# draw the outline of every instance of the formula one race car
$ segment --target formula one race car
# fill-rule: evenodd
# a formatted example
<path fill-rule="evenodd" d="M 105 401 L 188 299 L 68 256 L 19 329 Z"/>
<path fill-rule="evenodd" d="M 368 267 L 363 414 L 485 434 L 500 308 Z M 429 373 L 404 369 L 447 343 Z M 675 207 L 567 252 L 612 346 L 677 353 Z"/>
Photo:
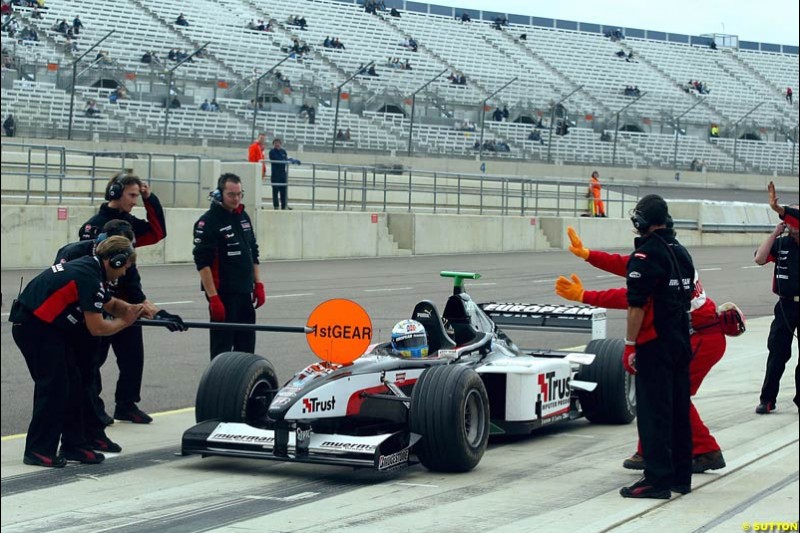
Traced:
<path fill-rule="evenodd" d="M 196 425 L 183 433 L 182 454 L 214 455 L 341 465 L 390 470 L 418 461 L 433 471 L 462 472 L 474 468 L 482 458 L 490 434 L 525 434 L 539 427 L 584 416 L 593 423 L 627 424 L 635 418 L 634 382 L 620 364 L 624 345 L 621 339 L 594 338 L 583 353 L 520 350 L 501 329 L 551 329 L 593 331 L 593 337 L 605 337 L 605 310 L 584 306 L 547 306 L 523 304 L 476 304 L 463 290 L 463 279 L 477 279 L 479 274 L 443 272 L 443 276 L 455 277 L 455 287 L 441 314 L 430 300 L 417 303 L 411 317 L 425 326 L 430 350 L 428 357 L 404 358 L 393 352 L 390 343 L 373 345 L 360 357 L 346 366 L 323 361 L 304 368 L 281 387 L 270 361 L 256 355 L 231 351 L 216 357 L 203 375 L 196 398 Z"/>

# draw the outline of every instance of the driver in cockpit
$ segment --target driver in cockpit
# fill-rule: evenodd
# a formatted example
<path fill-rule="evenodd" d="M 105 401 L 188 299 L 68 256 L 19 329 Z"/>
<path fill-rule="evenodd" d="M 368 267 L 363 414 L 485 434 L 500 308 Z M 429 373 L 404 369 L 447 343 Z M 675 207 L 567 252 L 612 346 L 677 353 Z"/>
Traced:
<path fill-rule="evenodd" d="M 396 355 L 406 358 L 419 358 L 428 356 L 429 350 L 427 335 L 424 327 L 420 322 L 413 320 L 403 320 L 395 325 L 392 330 L 391 339 L 391 346 Z"/>

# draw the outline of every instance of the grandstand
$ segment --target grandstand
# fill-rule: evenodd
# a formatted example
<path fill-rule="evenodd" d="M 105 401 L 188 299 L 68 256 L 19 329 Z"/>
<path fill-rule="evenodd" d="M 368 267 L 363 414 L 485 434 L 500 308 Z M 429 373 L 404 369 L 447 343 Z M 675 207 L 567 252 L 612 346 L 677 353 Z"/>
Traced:
<path fill-rule="evenodd" d="M 14 40 L 3 30 L 2 114 L 14 113 L 21 137 L 63 138 L 71 128 L 74 138 L 222 144 L 245 143 L 250 139 L 254 105 L 260 106 L 256 128 L 284 138 L 290 146 L 329 150 L 337 128 L 351 130 L 351 140 L 337 143 L 344 150 L 398 153 L 408 149 L 413 93 L 416 97 L 411 151 L 418 154 L 476 157 L 476 140 L 507 143 L 510 151 L 481 150 L 482 157 L 587 164 L 686 169 L 696 160 L 708 171 L 794 174 L 798 168 L 797 134 L 798 104 L 788 102 L 783 92 L 798 85 L 798 48 L 722 38 L 717 50 L 709 47 L 714 37 L 668 34 L 654 30 L 624 29 L 625 39 L 612 41 L 604 35 L 617 27 L 453 8 L 396 0 L 386 4 L 399 10 L 401 17 L 367 13 L 359 3 L 328 0 L 206 0 L 166 3 L 155 0 L 49 0 L 40 20 L 32 18 L 30 8 L 14 7 L 20 26 L 37 30 L 39 42 Z M 53 27 L 62 18 L 69 22 L 78 14 L 83 22 L 76 52 Z M 71 63 L 112 30 L 97 50 L 107 50 L 110 61 L 96 61 L 94 49 L 78 64 L 73 88 Z M 201 56 L 181 65 L 166 58 L 170 50 L 194 51 L 206 45 Z M 271 75 L 263 78 L 258 102 L 254 101 L 255 79 L 282 60 L 278 69 L 288 82 Z M 90 98 L 100 102 L 101 115 L 88 118 L 82 110 Z M 303 103 L 317 109 L 313 124 L 297 113 Z M 217 99 L 220 112 L 204 112 L 198 107 L 206 99 Z M 248 29 L 250 21 L 271 21 L 272 32 Z M 128 97 L 111 104 L 108 95 L 118 87 L 125 87 Z M 510 113 L 505 121 L 493 121 L 492 110 L 506 106 Z M 322 47 L 326 37 L 338 37 L 345 50 Z M 701 81 L 709 91 L 702 95 L 686 86 L 689 80 Z M 536 122 L 540 123 L 543 142 L 527 140 Z M 306 30 L 287 23 L 294 14 L 307 19 Z M 390 67 L 390 57 L 409 62 L 411 70 Z M 374 62 L 378 76 L 357 74 L 369 62 Z M 623 90 L 636 85 L 643 96 L 635 102 Z M 710 124 L 720 124 L 721 139 L 708 139 Z M 467 84 L 452 84 L 447 74 L 464 74 Z M 176 98 L 181 108 L 170 109 L 168 131 L 165 104 Z M 154 52 L 159 60 L 145 65 L 140 59 L 145 52 Z M 292 53 L 293 40 L 310 47 L 306 53 Z M 492 23 L 498 15 L 510 22 L 500 30 Z M 70 92 L 75 91 L 75 106 L 70 129 Z M 565 124 L 571 126 L 564 136 L 549 130 Z M 174 24 L 180 12 L 187 17 L 189 27 Z M 337 87 L 342 89 L 338 119 L 335 115 Z M 479 125 L 474 131 L 458 127 L 466 120 Z M 459 14 L 469 11 L 474 22 L 462 23 Z M 173 68 L 173 87 L 166 86 Z M 402 44 L 416 40 L 416 49 Z"/>

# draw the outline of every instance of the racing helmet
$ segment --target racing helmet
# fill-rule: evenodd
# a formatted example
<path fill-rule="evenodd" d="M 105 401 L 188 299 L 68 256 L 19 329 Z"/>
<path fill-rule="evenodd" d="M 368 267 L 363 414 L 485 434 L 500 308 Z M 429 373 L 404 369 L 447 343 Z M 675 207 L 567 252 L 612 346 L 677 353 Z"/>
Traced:
<path fill-rule="evenodd" d="M 723 333 L 727 336 L 735 337 L 740 335 L 746 331 L 746 322 L 745 317 L 736 304 L 730 302 L 726 302 L 719 306 L 717 311 Z"/>
<path fill-rule="evenodd" d="M 407 358 L 416 358 L 425 357 L 429 354 L 429 349 L 426 331 L 424 327 L 421 323 L 414 320 L 403 320 L 395 325 L 392 330 L 391 339 L 392 348 L 401 356 Z"/>

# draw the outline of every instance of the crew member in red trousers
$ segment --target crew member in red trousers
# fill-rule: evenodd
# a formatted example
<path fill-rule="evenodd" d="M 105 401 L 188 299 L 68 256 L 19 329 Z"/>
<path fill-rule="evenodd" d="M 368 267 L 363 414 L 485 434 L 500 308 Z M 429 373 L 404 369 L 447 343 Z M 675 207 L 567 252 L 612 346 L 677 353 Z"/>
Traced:
<path fill-rule="evenodd" d="M 726 347 L 724 324 L 717 312 L 717 306 L 706 294 L 695 271 L 695 288 L 691 303 L 691 316 L 693 331 L 691 342 L 693 357 L 690 366 L 690 395 L 694 396 L 711 368 L 723 357 Z M 693 446 L 693 474 L 723 468 L 726 464 L 719 445 L 701 418 L 694 405 L 690 403 L 690 418 Z M 556 293 L 564 298 L 595 306 L 616 309 L 626 309 L 628 305 L 626 296 L 627 291 L 625 287 L 599 291 L 585 291 L 578 276 L 572 274 L 572 280 L 560 276 L 556 284 Z M 610 273 L 625 277 L 628 256 L 586 249 L 574 228 L 568 227 L 568 234 L 571 242 L 570 251 L 593 266 Z M 636 453 L 622 463 L 625 468 L 637 470 L 645 469 L 640 441 Z"/>

